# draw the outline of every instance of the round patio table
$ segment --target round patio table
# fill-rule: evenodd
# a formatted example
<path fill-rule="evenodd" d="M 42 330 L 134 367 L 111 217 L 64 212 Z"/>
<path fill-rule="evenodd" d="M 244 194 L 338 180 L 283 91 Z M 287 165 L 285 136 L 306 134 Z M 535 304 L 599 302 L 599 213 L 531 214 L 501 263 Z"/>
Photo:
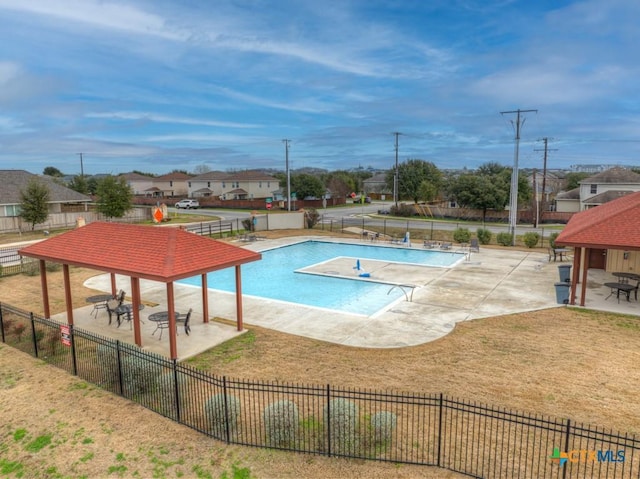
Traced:
<path fill-rule="evenodd" d="M 100 294 L 96 295 L 90 296 L 86 298 L 86 302 L 94 305 L 90 315 L 95 312 L 95 317 L 97 317 L 98 311 L 100 309 L 106 309 L 106 303 L 114 297 L 110 294 Z"/>

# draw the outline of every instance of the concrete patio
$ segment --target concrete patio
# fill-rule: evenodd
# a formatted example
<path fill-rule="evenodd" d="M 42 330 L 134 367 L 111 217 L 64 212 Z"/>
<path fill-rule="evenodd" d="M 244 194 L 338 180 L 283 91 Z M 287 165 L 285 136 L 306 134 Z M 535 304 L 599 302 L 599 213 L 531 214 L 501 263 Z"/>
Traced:
<path fill-rule="evenodd" d="M 402 286 L 407 293 L 383 311 L 370 316 L 356 315 L 243 295 L 243 311 L 245 328 L 250 329 L 252 325 L 273 329 L 283 332 L 355 347 L 376 348 L 394 348 L 417 345 L 440 338 L 452 331 L 458 322 L 495 316 L 564 306 L 557 304 L 554 284 L 559 281 L 558 265 L 567 263 L 549 262 L 547 253 L 482 247 L 479 253 L 461 255 L 461 261 L 453 268 L 437 268 L 366 260 L 370 278 L 355 278 L 352 261 L 344 259 L 308 268 L 308 273 L 348 276 L 356 280 L 374 280 Z M 189 358 L 240 334 L 235 327 L 236 312 L 234 294 L 209 290 L 210 323 L 204 323 L 202 318 L 200 288 L 175 283 L 176 310 L 183 313 L 192 307 L 191 333 L 188 337 L 180 327 L 177 346 L 180 360 Z M 160 341 L 154 324 L 147 319 L 150 314 L 166 310 L 166 291 L 164 284 L 142 280 L 140 286 L 144 308 L 141 312 L 143 349 L 169 356 L 169 342 L 167 330 Z M 640 315 L 640 304 L 632 297 L 629 303 L 624 297 L 618 302 L 615 296 L 605 299 L 611 291 L 602 284 L 615 279 L 609 274 L 599 270 L 590 272 L 585 308 Z M 74 320 L 77 327 L 133 344 L 133 332 L 126 321 L 118 328 L 109 324 L 106 310 L 99 310 L 96 318 L 91 313 L 93 306 L 89 305 L 74 311 Z M 314 238 L 297 237 L 248 243 L 237 242 L 241 246 L 258 251 Z M 110 279 L 107 273 L 88 279 L 85 286 L 100 291 L 110 291 Z M 117 276 L 117 287 L 130 292 L 130 278 Z M 462 253 L 455 245 L 449 254 Z M 56 315 L 54 319 L 65 321 L 64 315 Z"/>

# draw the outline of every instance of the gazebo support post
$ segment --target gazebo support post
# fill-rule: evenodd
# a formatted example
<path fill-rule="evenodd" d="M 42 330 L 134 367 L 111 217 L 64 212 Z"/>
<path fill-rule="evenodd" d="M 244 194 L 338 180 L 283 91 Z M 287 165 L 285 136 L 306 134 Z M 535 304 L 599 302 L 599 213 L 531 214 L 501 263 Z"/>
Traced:
<path fill-rule="evenodd" d="M 169 329 L 170 355 L 171 359 L 178 359 L 177 350 L 176 330 L 175 311 L 174 290 L 174 286 L 173 282 L 166 282 L 167 294 L 167 305 L 168 309 Z"/>
<path fill-rule="evenodd" d="M 237 322 L 237 331 L 243 331 L 243 322 L 242 299 L 242 294 L 241 269 L 240 265 L 235 265 L 236 289 L 236 300 Z"/>
<path fill-rule="evenodd" d="M 201 276 L 202 280 L 202 295 L 203 317 L 203 323 L 209 323 L 208 302 L 208 291 L 207 274 L 203 273 Z"/>
<path fill-rule="evenodd" d="M 573 267 L 571 284 L 570 293 L 570 297 L 569 304 L 575 305 L 576 294 L 576 290 L 580 275 L 581 259 L 582 248 L 576 247 L 575 249 L 574 247 Z"/>
<path fill-rule="evenodd" d="M 140 282 L 139 278 L 135 277 L 131 277 L 132 300 L 134 337 L 136 345 L 142 347 L 141 333 L 140 322 L 140 309 L 139 307 L 141 299 L 140 294 Z"/>
<path fill-rule="evenodd" d="M 583 251 L 584 256 L 582 259 L 582 282 L 581 293 L 580 306 L 585 306 L 585 300 L 588 275 L 589 260 L 591 248 L 586 247 Z"/>
<path fill-rule="evenodd" d="M 45 260 L 39 260 L 39 264 L 41 284 L 41 289 L 43 304 L 43 310 L 45 318 L 50 319 L 50 308 L 48 292 L 48 288 L 46 268 L 46 264 Z"/>
<path fill-rule="evenodd" d="M 69 325 L 73 325 L 73 305 L 71 293 L 71 288 L 69 268 L 69 264 L 63 264 L 63 275 L 65 295 L 65 301 L 67 312 L 67 322 Z"/>
<path fill-rule="evenodd" d="M 115 297 L 117 293 L 116 277 L 115 273 L 110 273 L 110 277 L 111 289 L 112 295 Z"/>

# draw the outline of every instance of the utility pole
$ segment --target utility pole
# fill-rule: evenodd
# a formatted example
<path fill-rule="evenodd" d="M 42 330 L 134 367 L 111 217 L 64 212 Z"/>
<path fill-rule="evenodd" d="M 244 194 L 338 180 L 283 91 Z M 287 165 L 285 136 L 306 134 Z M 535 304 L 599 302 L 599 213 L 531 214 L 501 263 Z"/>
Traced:
<path fill-rule="evenodd" d="M 81 172 L 81 177 L 84 178 L 83 165 L 83 153 L 78 153 L 78 154 L 80 158 Z"/>
<path fill-rule="evenodd" d="M 285 145 L 285 161 L 286 169 L 287 191 L 287 207 L 288 211 L 291 211 L 291 201 L 290 180 L 289 157 L 289 145 L 291 140 L 287 139 L 282 140 Z"/>
<path fill-rule="evenodd" d="M 533 182 L 532 180 L 533 185 L 534 197 L 533 196 L 534 202 L 534 211 L 533 224 L 534 228 L 537 228 L 539 219 L 539 207 L 538 200 L 537 183 L 536 174 L 537 172 L 535 167 L 533 170 Z"/>
<path fill-rule="evenodd" d="M 509 220 L 510 226 L 510 233 L 512 236 L 512 245 L 515 246 L 516 240 L 516 227 L 518 214 L 518 165 L 520 133 L 521 128 L 525 120 L 520 116 L 524 113 L 533 112 L 537 113 L 537 110 L 523 110 L 519 109 L 514 111 L 507 111 L 499 112 L 503 115 L 517 113 L 515 128 L 515 139 L 514 162 L 514 166 L 512 172 L 511 183 Z"/>
<path fill-rule="evenodd" d="M 394 184 L 394 190 L 393 194 L 394 196 L 394 200 L 396 211 L 398 206 L 399 186 L 399 172 L 398 165 L 399 143 L 399 137 L 402 133 L 398 132 L 394 132 L 395 138 L 395 161 Z"/>
<path fill-rule="evenodd" d="M 548 146 L 549 137 L 545 137 L 539 140 L 544 141 L 544 149 L 542 150 L 538 149 L 534 149 L 534 151 L 544 151 L 543 169 L 542 190 L 542 204 L 543 206 L 542 210 L 546 211 L 545 205 L 546 203 L 546 187 L 547 165 L 548 151 L 557 151 L 557 149 L 549 149 Z"/>

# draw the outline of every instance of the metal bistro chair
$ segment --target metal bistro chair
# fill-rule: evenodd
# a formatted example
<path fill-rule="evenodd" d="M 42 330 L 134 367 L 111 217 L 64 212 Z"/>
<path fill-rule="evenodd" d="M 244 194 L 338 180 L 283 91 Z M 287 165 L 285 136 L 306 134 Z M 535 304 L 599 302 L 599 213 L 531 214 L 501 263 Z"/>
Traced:
<path fill-rule="evenodd" d="M 186 314 L 178 314 L 176 318 L 176 334 L 177 332 L 177 327 L 178 323 L 184 323 L 184 326 L 185 332 L 188 336 L 189 335 L 191 330 L 190 327 L 190 318 L 193 310 L 191 307 Z"/>

